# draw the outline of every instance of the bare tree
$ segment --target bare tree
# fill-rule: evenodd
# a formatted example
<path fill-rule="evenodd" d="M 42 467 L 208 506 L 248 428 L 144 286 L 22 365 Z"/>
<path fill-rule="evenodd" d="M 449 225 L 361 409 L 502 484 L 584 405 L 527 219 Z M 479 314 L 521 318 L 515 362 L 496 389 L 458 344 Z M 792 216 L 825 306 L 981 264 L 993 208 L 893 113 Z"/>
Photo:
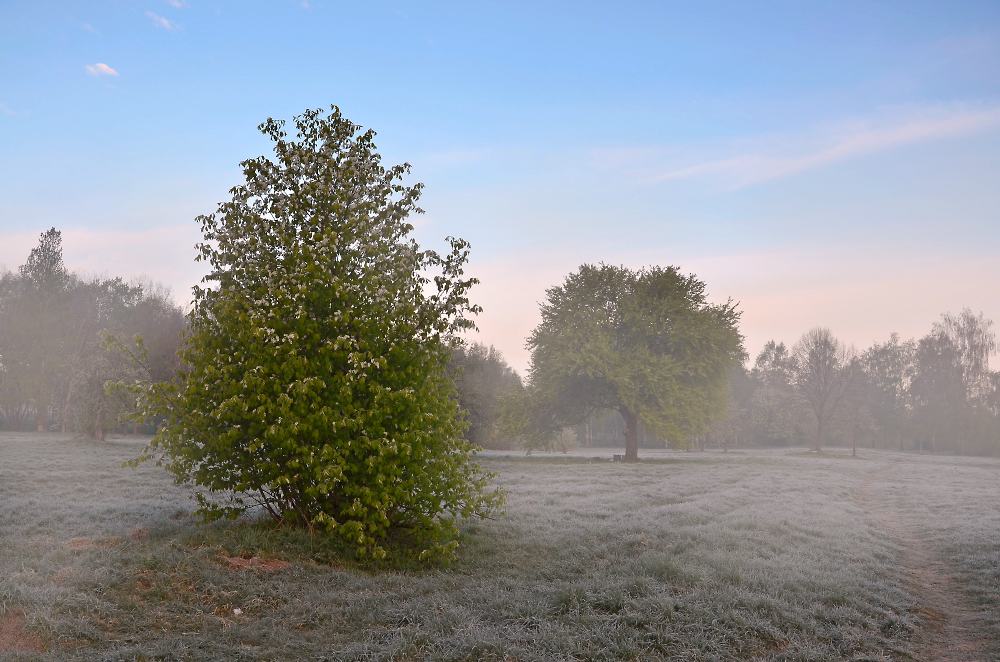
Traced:
<path fill-rule="evenodd" d="M 997 350 L 996 334 L 991 330 L 993 323 L 981 313 L 977 316 L 966 306 L 959 315 L 954 316 L 949 313 L 943 314 L 941 322 L 935 323 L 932 330 L 932 334 L 947 336 L 957 351 L 967 398 L 974 401 L 982 399 L 990 390 L 990 378 L 989 359 Z"/>
<path fill-rule="evenodd" d="M 826 425 L 838 410 L 854 381 L 857 370 L 855 352 L 838 341 L 827 328 L 817 327 L 805 333 L 794 347 L 792 353 L 793 365 L 792 372 L 794 385 L 812 410 L 817 422 L 817 452 L 823 448 Z"/>

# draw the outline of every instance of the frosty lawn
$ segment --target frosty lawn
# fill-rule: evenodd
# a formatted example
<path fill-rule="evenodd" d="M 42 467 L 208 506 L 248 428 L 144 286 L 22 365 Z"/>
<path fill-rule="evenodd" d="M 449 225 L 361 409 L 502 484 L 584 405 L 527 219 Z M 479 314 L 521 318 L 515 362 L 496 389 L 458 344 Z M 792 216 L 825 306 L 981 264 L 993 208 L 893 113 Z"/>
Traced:
<path fill-rule="evenodd" d="M 298 551 L 282 553 L 260 537 L 235 530 L 197 529 L 185 516 L 193 506 L 162 470 L 150 465 L 131 471 L 118 466 L 138 452 L 142 441 L 91 442 L 60 435 L 0 433 L 0 543 L 0 622 L 3 659 L 354 660 L 508 660 L 733 659 L 804 660 L 977 659 L 1000 656 L 997 600 L 1000 595 L 1000 516 L 996 501 L 1000 461 L 865 451 L 857 459 L 835 454 L 819 457 L 797 449 L 719 453 L 641 452 L 638 466 L 591 460 L 592 449 L 573 456 L 484 453 L 480 458 L 509 491 L 507 516 L 466 527 L 458 560 L 451 567 L 401 571 L 366 571 L 308 560 Z M 231 570 L 221 555 L 291 560 L 288 568 Z"/>

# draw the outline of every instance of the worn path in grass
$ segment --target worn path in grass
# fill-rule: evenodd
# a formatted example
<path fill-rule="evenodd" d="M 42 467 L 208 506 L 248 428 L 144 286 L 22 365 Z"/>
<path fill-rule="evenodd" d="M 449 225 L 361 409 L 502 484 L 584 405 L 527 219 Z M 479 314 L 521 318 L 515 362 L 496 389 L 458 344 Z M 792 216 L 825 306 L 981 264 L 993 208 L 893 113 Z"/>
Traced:
<path fill-rule="evenodd" d="M 914 523 L 905 521 L 887 500 L 876 495 L 876 486 L 884 483 L 893 470 L 901 468 L 898 460 L 883 465 L 868 474 L 859 493 L 859 502 L 865 510 L 878 518 L 885 530 L 900 545 L 900 563 L 910 577 L 910 590 L 921 599 L 920 613 L 928 624 L 919 640 L 918 659 L 928 662 L 979 662 L 988 658 L 983 645 L 987 639 L 979 630 L 976 610 L 972 608 L 955 578 L 955 573 L 923 539 Z"/>

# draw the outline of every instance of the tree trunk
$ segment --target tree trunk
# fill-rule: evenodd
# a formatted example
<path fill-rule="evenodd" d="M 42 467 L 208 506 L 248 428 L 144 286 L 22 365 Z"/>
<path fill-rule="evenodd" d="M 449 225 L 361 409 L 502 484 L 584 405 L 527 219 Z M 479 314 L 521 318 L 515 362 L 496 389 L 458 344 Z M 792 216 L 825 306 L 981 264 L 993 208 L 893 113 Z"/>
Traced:
<path fill-rule="evenodd" d="M 69 419 L 71 408 L 71 389 L 67 388 L 67 392 L 63 410 L 61 417 L 61 424 L 60 426 L 61 432 L 65 433 L 69 432 Z"/>
<path fill-rule="evenodd" d="M 38 432 L 43 432 L 47 431 L 47 407 L 43 405 L 36 406 L 36 427 Z"/>
<path fill-rule="evenodd" d="M 99 404 L 95 412 L 94 431 L 94 439 L 100 441 L 104 441 L 104 437 L 102 415 L 103 413 L 102 408 Z"/>
<path fill-rule="evenodd" d="M 857 440 L 857 432 L 855 431 L 853 435 L 852 452 L 852 456 L 856 456 Z"/>
<path fill-rule="evenodd" d="M 818 416 L 817 419 L 818 424 L 817 435 L 817 443 L 816 452 L 821 452 L 824 444 L 824 421 L 822 416 Z"/>
<path fill-rule="evenodd" d="M 638 460 L 638 421 L 635 415 L 626 407 L 622 406 L 619 410 L 625 422 L 626 427 L 624 431 L 625 441 L 625 453 L 624 460 L 627 462 L 633 462 Z"/>

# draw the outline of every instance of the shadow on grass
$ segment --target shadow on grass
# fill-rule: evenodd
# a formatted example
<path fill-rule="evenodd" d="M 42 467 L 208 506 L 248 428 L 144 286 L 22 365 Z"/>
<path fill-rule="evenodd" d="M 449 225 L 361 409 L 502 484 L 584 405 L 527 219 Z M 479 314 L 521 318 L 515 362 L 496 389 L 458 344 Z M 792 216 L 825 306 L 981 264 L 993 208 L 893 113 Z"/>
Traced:
<path fill-rule="evenodd" d="M 476 461 L 487 463 L 508 463 L 517 464 L 522 463 L 564 465 L 573 465 L 598 464 L 610 466 L 630 466 L 647 464 L 652 465 L 675 465 L 712 464 L 717 462 L 718 458 L 714 455 L 710 458 L 701 459 L 696 457 L 687 456 L 679 458 L 640 458 L 633 462 L 613 461 L 604 457 L 598 457 L 535 455 L 506 456 L 479 456 Z"/>
<path fill-rule="evenodd" d="M 309 562 L 342 570 L 354 570 L 369 573 L 392 572 L 417 572 L 444 568 L 450 564 L 446 561 L 417 559 L 421 549 L 402 532 L 397 532 L 382 544 L 387 553 L 383 559 L 376 559 L 358 550 L 357 546 L 335 533 L 292 527 L 263 519 L 249 522 L 219 522 L 203 525 L 183 535 L 179 543 L 191 550 L 209 551 L 217 555 L 247 559 L 258 557 L 263 560 L 277 560 L 293 562 Z M 460 549 L 475 536 L 463 531 L 459 539 Z"/>

